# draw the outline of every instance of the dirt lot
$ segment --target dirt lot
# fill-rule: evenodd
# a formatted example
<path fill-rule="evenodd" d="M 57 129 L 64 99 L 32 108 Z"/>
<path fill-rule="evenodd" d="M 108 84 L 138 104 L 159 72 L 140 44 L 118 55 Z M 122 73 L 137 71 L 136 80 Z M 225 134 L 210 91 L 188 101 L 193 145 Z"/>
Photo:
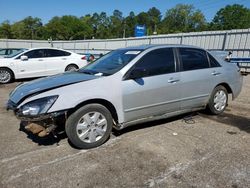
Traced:
<path fill-rule="evenodd" d="M 234 187 L 250 187 L 250 86 L 250 75 L 244 78 L 244 85 L 241 95 L 234 101 L 230 101 L 228 108 L 222 116 L 209 116 L 202 113 L 188 114 L 193 116 L 193 120 L 185 121 L 187 115 L 151 123 L 143 124 L 128 128 L 112 135 L 110 140 L 101 147 L 90 150 L 78 150 L 71 147 L 66 137 L 60 140 L 58 146 L 56 140 L 51 137 L 40 140 L 20 130 L 20 122 L 13 116 L 12 112 L 7 112 L 4 107 L 9 93 L 18 83 L 6 85 L 0 85 L 0 156 L 0 187 L 22 187 L 26 188 L 33 187 Z"/>

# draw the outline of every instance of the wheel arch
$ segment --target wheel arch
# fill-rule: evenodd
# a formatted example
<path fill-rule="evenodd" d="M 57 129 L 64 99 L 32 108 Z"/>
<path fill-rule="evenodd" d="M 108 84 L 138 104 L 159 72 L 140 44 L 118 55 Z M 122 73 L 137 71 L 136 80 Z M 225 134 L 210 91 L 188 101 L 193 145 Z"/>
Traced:
<path fill-rule="evenodd" d="M 64 70 L 65 72 L 69 66 L 75 66 L 78 70 L 79 68 L 79 66 L 78 65 L 74 63 L 69 63 L 71 64 L 67 64 Z"/>
<path fill-rule="evenodd" d="M 71 109 L 67 112 L 67 116 L 69 116 L 77 110 L 82 107 L 89 104 L 95 104 L 93 103 L 103 105 L 105 107 L 109 110 L 111 114 L 113 119 L 114 119 L 115 123 L 118 123 L 118 115 L 116 109 L 112 103 L 104 99 L 95 98 L 97 99 L 92 99 L 82 102 L 73 108 Z"/>
<path fill-rule="evenodd" d="M 233 92 L 229 84 L 224 82 L 222 83 L 221 83 L 215 86 L 216 87 L 221 85 L 221 86 L 225 87 L 228 93 L 228 94 L 232 94 L 233 96 Z"/>
<path fill-rule="evenodd" d="M 13 79 L 15 79 L 15 75 L 13 70 L 11 68 L 7 67 L 0 67 L 0 69 L 6 69 L 10 70 L 13 76 Z"/>

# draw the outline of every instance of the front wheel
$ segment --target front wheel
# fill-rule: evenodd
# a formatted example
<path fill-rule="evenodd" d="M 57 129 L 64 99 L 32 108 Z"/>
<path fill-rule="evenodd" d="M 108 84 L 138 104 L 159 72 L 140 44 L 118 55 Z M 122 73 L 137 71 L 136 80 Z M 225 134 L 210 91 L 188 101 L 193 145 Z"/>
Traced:
<path fill-rule="evenodd" d="M 79 109 L 69 116 L 69 117 L 66 122 L 66 128 L 65 126 L 66 133 L 70 141 L 75 147 L 83 149 L 87 149 L 96 147 L 101 145 L 109 138 L 112 128 L 113 122 L 111 114 L 107 108 L 99 104 L 90 104 L 85 106 L 84 106 Z"/>
<path fill-rule="evenodd" d="M 0 84 L 5 84 L 10 82 L 14 79 L 14 75 L 13 74 L 9 69 L 5 68 L 0 68 Z"/>
<path fill-rule="evenodd" d="M 228 94 L 226 88 L 222 86 L 217 86 L 213 91 L 210 97 L 209 102 L 207 106 L 207 110 L 212 114 L 217 115 L 222 113 L 225 109 L 227 105 L 228 101 Z"/>

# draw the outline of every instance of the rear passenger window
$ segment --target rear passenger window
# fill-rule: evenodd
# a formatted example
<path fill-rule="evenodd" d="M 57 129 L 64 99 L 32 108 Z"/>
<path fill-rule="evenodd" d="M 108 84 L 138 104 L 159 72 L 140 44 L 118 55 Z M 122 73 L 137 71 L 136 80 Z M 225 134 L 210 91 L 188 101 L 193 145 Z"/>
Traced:
<path fill-rule="evenodd" d="M 210 62 L 210 66 L 213 67 L 220 67 L 220 65 L 216 59 L 210 54 L 208 53 L 209 60 Z"/>
<path fill-rule="evenodd" d="M 68 56 L 71 54 L 68 52 L 59 50 L 51 49 L 47 49 L 46 56 L 49 57 L 57 57 L 64 56 Z"/>
<path fill-rule="evenodd" d="M 209 64 L 206 53 L 205 51 L 197 49 L 181 48 L 179 50 L 180 58 L 182 65 L 183 72 L 184 71 L 186 71 L 200 69 L 209 68 Z"/>
<path fill-rule="evenodd" d="M 136 63 L 135 68 L 145 69 L 147 73 L 148 74 L 144 76 L 150 76 L 163 74 L 175 72 L 175 64 L 173 50 L 170 48 L 164 48 L 160 49 L 157 49 L 150 52 L 145 55 Z"/>

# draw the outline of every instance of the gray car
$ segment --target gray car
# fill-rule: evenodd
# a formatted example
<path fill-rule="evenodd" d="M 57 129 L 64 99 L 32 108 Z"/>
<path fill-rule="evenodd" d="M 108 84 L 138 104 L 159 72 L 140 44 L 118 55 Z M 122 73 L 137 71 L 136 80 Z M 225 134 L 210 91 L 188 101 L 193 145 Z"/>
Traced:
<path fill-rule="evenodd" d="M 205 109 L 212 114 L 221 114 L 225 109 L 228 102 L 228 93 L 235 99 L 239 94 L 242 87 L 242 78 L 238 66 L 224 61 L 205 50 L 197 47 L 178 45 L 145 45 L 147 46 L 131 47 L 116 50 L 109 53 L 94 62 L 75 72 L 69 72 L 32 81 L 18 86 L 15 90 L 11 92 L 7 108 L 13 110 L 16 116 L 24 121 L 29 123 L 24 128 L 41 137 L 45 136 L 52 132 L 55 134 L 65 130 L 70 142 L 75 146 L 79 148 L 91 148 L 96 147 L 102 144 L 109 138 L 112 128 L 119 130 L 131 125 L 169 117 L 201 109 Z"/>

